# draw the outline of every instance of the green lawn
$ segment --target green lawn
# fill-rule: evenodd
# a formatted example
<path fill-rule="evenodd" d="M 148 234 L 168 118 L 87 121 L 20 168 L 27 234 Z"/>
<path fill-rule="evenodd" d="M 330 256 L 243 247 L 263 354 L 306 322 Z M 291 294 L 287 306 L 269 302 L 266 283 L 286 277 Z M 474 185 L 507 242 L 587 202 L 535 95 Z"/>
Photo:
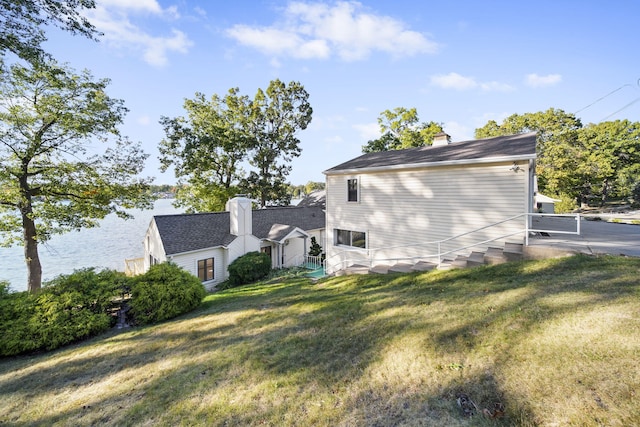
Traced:
<path fill-rule="evenodd" d="M 473 269 L 410 274 L 355 276 L 325 279 L 314 283 L 305 278 L 283 279 L 208 295 L 201 310 L 176 320 L 151 327 L 123 330 L 48 354 L 0 360 L 0 425 L 128 425 L 415 426 L 497 425 L 584 426 L 640 426 L 640 258 L 574 256 L 560 259 L 515 263 Z M 462 392 L 475 402 L 480 414 L 466 418 L 455 401 Z M 484 408 L 492 411 L 497 401 L 505 407 L 504 417 L 493 420 L 481 414 Z"/>

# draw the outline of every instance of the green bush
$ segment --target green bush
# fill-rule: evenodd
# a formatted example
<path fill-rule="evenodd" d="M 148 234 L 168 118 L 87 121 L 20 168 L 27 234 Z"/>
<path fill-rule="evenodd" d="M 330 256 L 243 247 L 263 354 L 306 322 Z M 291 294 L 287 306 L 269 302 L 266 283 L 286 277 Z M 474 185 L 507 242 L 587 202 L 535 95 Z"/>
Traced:
<path fill-rule="evenodd" d="M 205 288 L 198 278 L 172 263 L 161 263 L 153 266 L 144 274 L 134 278 L 131 288 L 132 292 L 130 304 L 131 310 L 129 314 L 133 317 L 133 322 L 137 324 L 147 324 L 170 319 L 197 308 L 206 294 Z"/>
<path fill-rule="evenodd" d="M 557 195 L 553 195 L 552 197 L 561 201 L 559 202 L 555 202 L 554 207 L 555 213 L 561 214 L 564 213 L 570 213 L 577 209 L 578 205 L 575 198 L 570 196 L 566 194 L 561 194 Z"/>
<path fill-rule="evenodd" d="M 69 275 L 63 275 L 43 284 L 42 290 L 36 294 L 25 292 L 10 293 L 5 285 L 0 293 L 0 355 L 7 356 L 38 350 L 52 350 L 73 342 L 94 336 L 112 327 L 116 320 L 109 312 L 115 298 L 128 281 L 123 273 L 107 270 L 96 273 L 93 269 L 77 270 Z"/>
<path fill-rule="evenodd" d="M 228 267 L 229 276 L 228 283 L 228 287 L 233 287 L 257 281 L 267 276 L 271 270 L 271 259 L 267 254 L 259 252 L 250 252 L 233 261 Z"/>

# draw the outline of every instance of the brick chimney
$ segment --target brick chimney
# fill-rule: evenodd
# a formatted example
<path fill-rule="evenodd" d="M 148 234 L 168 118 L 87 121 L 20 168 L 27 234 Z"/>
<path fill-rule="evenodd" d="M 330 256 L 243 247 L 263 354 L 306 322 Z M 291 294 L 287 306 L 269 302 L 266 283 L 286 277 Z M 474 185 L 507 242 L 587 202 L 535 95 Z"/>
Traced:
<path fill-rule="evenodd" d="M 432 146 L 438 146 L 447 145 L 451 143 L 451 138 L 449 135 L 444 132 L 440 132 L 435 135 L 434 134 L 433 142 Z"/>

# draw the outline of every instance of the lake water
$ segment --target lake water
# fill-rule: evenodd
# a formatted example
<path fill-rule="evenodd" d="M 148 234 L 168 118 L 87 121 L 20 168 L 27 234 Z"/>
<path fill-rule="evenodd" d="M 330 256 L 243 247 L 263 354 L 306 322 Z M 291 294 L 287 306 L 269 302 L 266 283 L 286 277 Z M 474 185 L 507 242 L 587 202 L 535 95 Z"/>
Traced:
<path fill-rule="evenodd" d="M 124 271 L 125 259 L 144 257 L 143 241 L 147 229 L 153 216 L 158 215 L 179 213 L 183 211 L 172 207 L 172 199 L 161 199 L 156 201 L 153 210 L 129 210 L 135 218 L 128 220 L 123 220 L 112 214 L 101 221 L 100 227 L 53 236 L 46 244 L 39 244 L 39 252 L 43 273 L 43 281 L 51 279 L 61 274 L 68 274 L 77 269 L 94 267 L 98 270 L 105 268 Z M 0 280 L 5 280 L 9 282 L 13 291 L 26 291 L 27 274 L 23 246 L 16 246 L 9 248 L 0 248 Z"/>

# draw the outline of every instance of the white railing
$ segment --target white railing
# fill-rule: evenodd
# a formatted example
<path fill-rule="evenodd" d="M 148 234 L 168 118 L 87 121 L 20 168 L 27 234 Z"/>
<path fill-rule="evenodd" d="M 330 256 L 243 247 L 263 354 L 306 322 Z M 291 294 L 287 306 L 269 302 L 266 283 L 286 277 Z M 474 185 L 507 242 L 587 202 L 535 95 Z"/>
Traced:
<path fill-rule="evenodd" d="M 134 259 L 125 259 L 125 274 L 128 276 L 136 276 L 144 273 L 144 264 L 145 258 L 136 258 Z"/>
<path fill-rule="evenodd" d="M 529 233 L 534 232 L 547 232 L 552 233 L 580 235 L 580 214 L 559 214 L 523 213 L 482 227 L 447 238 L 435 241 L 368 249 L 364 250 L 358 249 L 345 249 L 333 255 L 325 260 L 325 264 L 328 268 L 327 271 L 334 272 L 345 268 L 360 262 L 366 262 L 370 268 L 375 264 L 392 262 L 434 259 L 436 264 L 440 266 L 444 257 L 462 252 L 475 247 L 485 246 L 489 243 L 506 239 L 523 233 L 525 245 L 529 246 Z M 459 246 L 452 249 L 442 249 L 446 244 L 461 238 L 508 222 L 517 220 L 524 218 L 525 227 L 512 232 L 470 244 Z M 550 217 L 554 218 L 573 217 L 576 222 L 576 231 L 534 227 L 530 223 L 534 217 Z M 404 248 L 421 248 L 425 248 L 426 252 L 417 256 L 386 257 L 380 258 L 375 257 L 376 252 Z M 336 257 L 343 257 L 338 262 L 332 262 Z M 429 253 L 428 247 L 435 248 L 434 252 Z"/>

